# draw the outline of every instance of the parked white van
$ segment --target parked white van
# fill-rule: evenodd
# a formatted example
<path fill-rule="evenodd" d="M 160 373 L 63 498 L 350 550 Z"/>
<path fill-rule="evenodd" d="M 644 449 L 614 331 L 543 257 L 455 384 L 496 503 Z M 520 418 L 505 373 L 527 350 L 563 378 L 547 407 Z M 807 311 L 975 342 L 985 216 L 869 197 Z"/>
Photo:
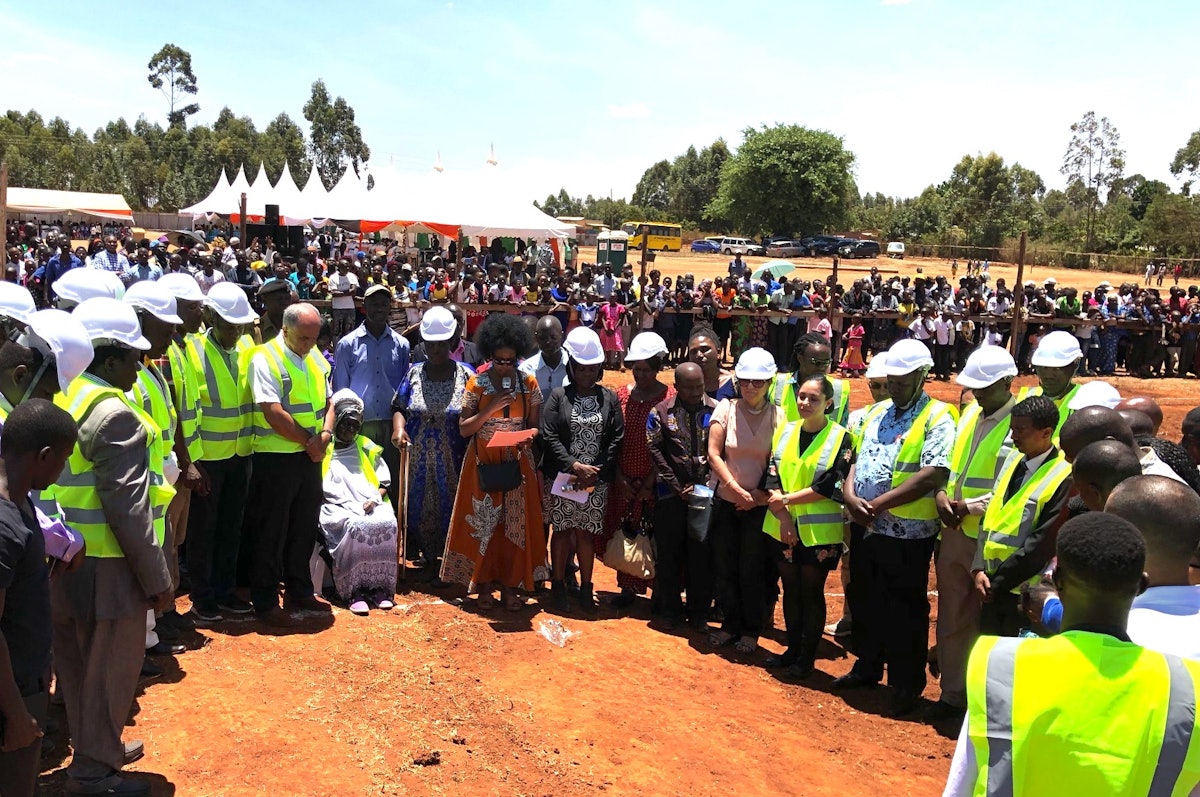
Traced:
<path fill-rule="evenodd" d="M 889 258 L 900 259 L 904 259 L 905 253 L 905 244 L 902 242 L 894 241 L 887 244 L 887 255 Z"/>

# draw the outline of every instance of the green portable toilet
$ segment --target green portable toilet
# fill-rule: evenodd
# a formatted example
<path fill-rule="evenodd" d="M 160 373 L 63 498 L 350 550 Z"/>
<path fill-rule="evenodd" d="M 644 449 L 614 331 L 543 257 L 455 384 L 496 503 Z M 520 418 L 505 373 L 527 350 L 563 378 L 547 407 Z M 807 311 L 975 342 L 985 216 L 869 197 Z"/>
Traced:
<path fill-rule="evenodd" d="M 629 234 L 619 230 L 614 231 L 606 230 L 597 235 L 597 264 L 611 264 L 617 272 L 627 264 Z"/>

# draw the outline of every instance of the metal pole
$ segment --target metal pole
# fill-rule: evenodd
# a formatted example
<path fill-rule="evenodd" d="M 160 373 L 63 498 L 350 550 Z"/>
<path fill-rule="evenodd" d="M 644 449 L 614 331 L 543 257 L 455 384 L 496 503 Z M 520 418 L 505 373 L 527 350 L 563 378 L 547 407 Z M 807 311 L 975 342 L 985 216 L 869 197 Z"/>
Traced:
<path fill-rule="evenodd" d="M 1027 238 L 1027 232 L 1022 231 L 1019 243 L 1016 284 L 1012 287 L 1012 293 L 1014 298 L 1012 310 L 1013 317 L 1011 326 L 1010 347 L 1014 360 L 1019 357 L 1021 348 L 1020 344 L 1024 326 L 1022 322 L 1020 300 L 1023 296 L 1023 283 Z"/>
<path fill-rule="evenodd" d="M 247 195 L 243 192 L 240 196 L 240 209 L 239 232 L 239 236 L 242 242 L 242 247 L 247 247 L 248 243 L 246 239 L 247 231 Z"/>

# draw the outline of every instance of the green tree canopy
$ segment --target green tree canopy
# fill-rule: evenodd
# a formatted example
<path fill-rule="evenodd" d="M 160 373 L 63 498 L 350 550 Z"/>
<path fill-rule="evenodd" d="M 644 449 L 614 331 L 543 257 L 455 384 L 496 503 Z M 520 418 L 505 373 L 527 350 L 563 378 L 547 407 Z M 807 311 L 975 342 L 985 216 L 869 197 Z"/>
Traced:
<path fill-rule="evenodd" d="M 309 148 L 313 163 L 327 189 L 332 189 L 348 165 L 361 175 L 361 168 L 370 159 L 370 150 L 363 140 L 361 131 L 355 120 L 355 112 L 343 97 L 332 98 L 322 79 L 313 83 L 310 99 L 303 108 L 304 118 L 310 123 Z"/>
<path fill-rule="evenodd" d="M 174 44 L 168 43 L 152 56 L 147 66 L 149 70 L 148 81 L 154 88 L 161 90 L 168 101 L 168 125 L 172 127 L 184 127 L 188 116 L 196 114 L 201 108 L 197 103 L 181 104 L 187 95 L 194 95 L 198 93 L 197 79 L 192 69 L 191 54 Z"/>

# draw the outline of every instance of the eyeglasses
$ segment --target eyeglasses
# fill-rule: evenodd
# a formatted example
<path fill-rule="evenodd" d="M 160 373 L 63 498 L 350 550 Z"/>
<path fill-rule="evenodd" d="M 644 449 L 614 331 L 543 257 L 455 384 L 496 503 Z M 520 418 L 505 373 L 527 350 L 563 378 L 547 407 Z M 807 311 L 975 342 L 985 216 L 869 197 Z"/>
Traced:
<path fill-rule="evenodd" d="M 832 362 L 831 358 L 820 359 L 814 358 L 810 358 L 810 363 L 816 366 L 828 367 Z"/>
<path fill-rule="evenodd" d="M 740 383 L 746 386 L 757 387 L 765 386 L 770 380 L 768 379 L 739 379 Z"/>
<path fill-rule="evenodd" d="M 508 366 L 514 366 L 517 362 L 516 358 L 492 358 L 491 361 L 494 366 L 499 366 L 503 367 Z"/>

